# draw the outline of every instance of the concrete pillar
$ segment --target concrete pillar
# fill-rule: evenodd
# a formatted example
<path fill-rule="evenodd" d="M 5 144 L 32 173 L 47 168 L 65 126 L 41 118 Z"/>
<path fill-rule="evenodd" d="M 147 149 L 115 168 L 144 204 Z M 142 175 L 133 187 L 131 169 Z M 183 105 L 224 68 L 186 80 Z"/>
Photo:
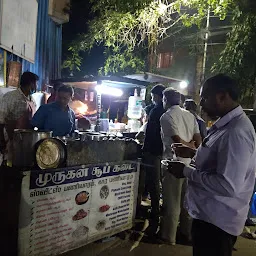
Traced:
<path fill-rule="evenodd" d="M 194 86 L 193 94 L 193 98 L 198 104 L 200 100 L 200 96 L 199 96 L 202 80 L 203 61 L 203 56 L 200 54 L 197 55 L 196 66 L 196 72 Z"/>

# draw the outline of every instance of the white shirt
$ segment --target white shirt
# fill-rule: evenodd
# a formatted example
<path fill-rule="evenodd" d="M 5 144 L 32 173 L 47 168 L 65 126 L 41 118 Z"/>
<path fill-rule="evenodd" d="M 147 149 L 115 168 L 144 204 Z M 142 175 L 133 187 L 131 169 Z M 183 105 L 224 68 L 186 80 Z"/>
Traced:
<path fill-rule="evenodd" d="M 199 219 L 212 224 L 232 235 L 237 236 L 241 234 L 246 220 L 249 208 L 249 204 L 253 190 L 255 180 L 256 158 L 256 136 L 253 126 L 251 122 L 244 112 L 241 105 L 220 119 L 213 125 L 204 141 L 197 151 L 195 159 L 195 167 L 184 167 L 184 174 L 188 180 L 188 186 L 185 204 L 191 217 L 195 219 Z"/>
<path fill-rule="evenodd" d="M 140 127 L 139 132 L 141 132 L 146 133 L 147 123 L 148 122 L 145 123 Z"/>
<path fill-rule="evenodd" d="M 177 105 L 168 109 L 162 116 L 160 120 L 162 140 L 164 149 L 164 155 L 163 153 L 164 158 L 171 159 L 173 158 L 173 153 L 170 146 L 174 143 L 172 139 L 173 136 L 179 136 L 183 140 L 187 142 L 192 141 L 194 134 L 200 133 L 198 125 L 195 116 L 188 111 L 184 109 Z M 188 164 L 191 163 L 189 159 L 180 158 L 181 161 Z"/>

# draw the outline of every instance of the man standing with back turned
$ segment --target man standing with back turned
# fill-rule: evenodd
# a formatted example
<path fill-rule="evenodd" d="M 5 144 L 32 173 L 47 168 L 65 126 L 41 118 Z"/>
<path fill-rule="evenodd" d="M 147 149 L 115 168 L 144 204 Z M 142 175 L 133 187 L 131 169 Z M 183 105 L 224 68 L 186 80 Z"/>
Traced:
<path fill-rule="evenodd" d="M 143 149 L 143 162 L 146 168 L 146 181 L 151 199 L 151 211 L 150 226 L 147 230 L 148 235 L 152 237 L 156 234 L 159 225 L 160 209 L 159 201 L 160 199 L 160 185 L 161 161 L 163 150 L 163 146 L 161 136 L 160 119 L 164 111 L 162 100 L 163 96 L 162 92 L 166 89 L 162 84 L 158 84 L 152 88 L 151 93 L 152 100 L 154 107 L 150 112 L 148 121 L 146 131 Z"/>
<path fill-rule="evenodd" d="M 194 147 L 198 148 L 201 143 L 201 138 L 197 121 L 193 114 L 179 106 L 181 98 L 180 93 L 172 88 L 167 88 L 163 93 L 163 107 L 167 110 L 162 116 L 160 120 L 164 150 L 163 157 L 166 159 L 173 159 L 173 152 L 171 146 L 174 143 L 181 143 L 190 147 Z M 175 245 L 176 243 L 176 237 L 177 229 L 180 219 L 180 234 L 183 243 L 188 243 L 191 239 L 191 219 L 186 210 L 182 207 L 187 186 L 187 182 L 186 179 L 177 179 L 167 171 L 163 169 L 163 179 L 162 183 L 163 189 L 163 217 L 161 223 L 160 239 L 168 244 Z M 191 160 L 190 158 L 179 158 L 179 160 L 186 164 L 190 164 Z"/>
<path fill-rule="evenodd" d="M 185 109 L 192 113 L 195 117 L 197 121 L 202 139 L 204 139 L 207 135 L 207 129 L 205 121 L 197 114 L 197 105 L 195 101 L 191 99 L 187 99 L 186 101 L 185 99 L 184 105 L 183 105 Z"/>
<path fill-rule="evenodd" d="M 188 181 L 188 190 L 185 203 L 189 213 L 194 220 L 192 226 L 193 252 L 193 256 L 231 256 L 233 247 L 236 241 L 238 235 L 242 232 L 247 215 L 255 178 L 256 158 L 255 132 L 252 124 L 238 103 L 238 90 L 236 82 L 228 76 L 220 74 L 209 79 L 205 82 L 201 90 L 201 105 L 204 111 L 210 116 L 218 116 L 220 117 L 211 128 L 207 136 L 197 151 L 194 165 L 186 166 L 180 162 L 175 162 L 169 163 L 168 170 L 177 178 L 187 177 Z M 196 153 L 191 149 L 177 146 L 175 149 L 176 154 L 183 157 Z"/>

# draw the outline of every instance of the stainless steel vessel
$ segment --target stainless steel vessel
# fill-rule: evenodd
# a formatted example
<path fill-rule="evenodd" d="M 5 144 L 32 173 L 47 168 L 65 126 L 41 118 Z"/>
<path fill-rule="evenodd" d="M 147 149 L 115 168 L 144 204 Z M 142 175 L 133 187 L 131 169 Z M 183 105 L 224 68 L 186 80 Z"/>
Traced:
<path fill-rule="evenodd" d="M 12 162 L 13 166 L 22 167 L 34 167 L 35 163 L 35 144 L 40 140 L 52 137 L 52 132 L 37 131 L 31 130 L 25 130 L 17 129 L 19 130 L 14 130 L 13 145 L 13 153 Z"/>
<path fill-rule="evenodd" d="M 41 140 L 35 144 L 35 149 L 36 165 L 41 169 L 51 169 L 59 167 L 63 167 L 66 161 L 67 154 L 66 151 L 66 146 L 64 142 L 60 139 L 54 138 L 49 138 Z"/>

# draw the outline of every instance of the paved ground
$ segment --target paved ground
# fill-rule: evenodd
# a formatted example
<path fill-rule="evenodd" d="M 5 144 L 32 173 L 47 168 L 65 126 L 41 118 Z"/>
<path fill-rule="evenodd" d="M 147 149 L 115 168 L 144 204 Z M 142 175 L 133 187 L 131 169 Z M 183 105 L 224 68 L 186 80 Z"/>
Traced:
<path fill-rule="evenodd" d="M 128 243 L 124 244 L 124 243 L 119 245 L 119 246 L 115 248 L 111 248 L 98 255 L 101 256 L 108 256 L 106 255 L 117 256 L 121 255 L 124 256 L 144 256 L 148 255 L 171 256 L 192 256 L 192 249 L 191 247 L 176 245 L 177 246 L 160 245 L 156 245 L 141 243 L 137 248 L 130 252 L 130 247 L 131 249 L 132 244 Z M 234 256 L 256 256 L 256 241 L 254 241 L 242 238 L 239 238 L 236 248 L 239 250 L 233 253 Z"/>
<path fill-rule="evenodd" d="M 63 256 L 126 256 L 149 256 L 153 255 L 160 256 L 192 256 L 192 248 L 187 246 L 178 245 L 174 246 L 163 245 L 151 244 L 140 242 L 133 242 L 128 239 L 122 240 L 118 238 L 113 241 L 107 243 L 95 244 L 95 243 L 87 246 L 66 254 Z M 256 256 L 256 240 L 252 240 L 239 237 L 236 245 L 237 251 L 233 253 L 233 256 Z"/>

